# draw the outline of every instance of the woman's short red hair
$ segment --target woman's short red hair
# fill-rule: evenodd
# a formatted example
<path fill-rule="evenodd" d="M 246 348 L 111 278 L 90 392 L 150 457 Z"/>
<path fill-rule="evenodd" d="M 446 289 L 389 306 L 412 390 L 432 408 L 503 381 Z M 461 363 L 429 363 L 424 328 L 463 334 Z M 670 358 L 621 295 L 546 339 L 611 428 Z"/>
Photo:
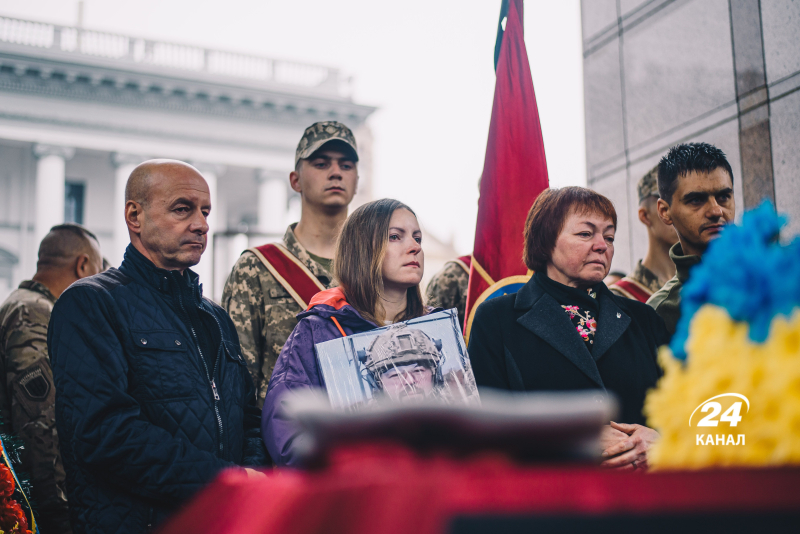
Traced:
<path fill-rule="evenodd" d="M 611 219 L 615 227 L 617 226 L 617 214 L 612 202 L 606 197 L 588 188 L 571 186 L 557 189 L 548 188 L 539 195 L 530 210 L 525 222 L 523 260 L 527 267 L 534 271 L 544 271 L 551 258 L 558 237 L 568 216 L 573 213 L 583 214 L 588 213 L 596 213 Z"/>

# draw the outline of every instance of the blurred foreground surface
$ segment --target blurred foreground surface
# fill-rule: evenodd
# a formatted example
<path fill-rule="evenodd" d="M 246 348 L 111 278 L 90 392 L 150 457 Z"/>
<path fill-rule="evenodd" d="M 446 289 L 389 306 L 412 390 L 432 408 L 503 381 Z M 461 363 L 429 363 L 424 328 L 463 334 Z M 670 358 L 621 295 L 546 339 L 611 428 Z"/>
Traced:
<path fill-rule="evenodd" d="M 795 532 L 800 519 L 800 469 L 718 470 L 645 474 L 612 472 L 593 467 L 579 467 L 567 465 L 521 466 L 496 455 L 487 455 L 462 461 L 437 457 L 422 458 L 399 446 L 367 444 L 334 451 L 326 468 L 318 472 L 275 471 L 258 480 L 248 479 L 244 472 L 227 471 L 160 530 L 161 534 L 293 533 L 302 534 L 339 532 L 396 534 L 412 532 L 418 534 L 489 532 L 556 532 L 616 531 L 636 525 L 650 532 Z"/>

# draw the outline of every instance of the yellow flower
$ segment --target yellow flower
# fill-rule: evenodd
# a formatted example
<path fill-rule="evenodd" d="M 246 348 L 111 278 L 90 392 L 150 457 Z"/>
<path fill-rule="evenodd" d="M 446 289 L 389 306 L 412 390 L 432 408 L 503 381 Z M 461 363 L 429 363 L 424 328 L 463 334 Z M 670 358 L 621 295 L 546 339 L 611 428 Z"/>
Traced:
<path fill-rule="evenodd" d="M 755 343 L 748 338 L 748 324 L 734 322 L 723 308 L 706 304 L 693 317 L 686 346 L 688 356 L 685 364 L 675 359 L 667 346 L 659 350 L 659 359 L 665 373 L 655 389 L 649 392 L 645 405 L 649 425 L 660 431 L 662 438 L 652 451 L 650 461 L 655 468 L 699 468 L 715 466 L 756 466 L 800 464 L 800 309 L 796 309 L 791 318 L 778 316 L 772 321 L 770 335 L 763 344 Z M 734 425 L 729 419 L 736 416 L 732 406 L 739 401 L 735 396 L 715 399 L 722 407 L 714 418 L 713 409 L 704 412 L 700 405 L 713 397 L 727 393 L 736 393 L 749 399 L 749 411 L 744 403 L 739 413 L 741 420 Z M 732 445 L 729 440 L 738 438 L 739 434 L 744 436 L 744 445 Z M 718 425 L 701 427 L 697 425 L 705 417 Z"/>

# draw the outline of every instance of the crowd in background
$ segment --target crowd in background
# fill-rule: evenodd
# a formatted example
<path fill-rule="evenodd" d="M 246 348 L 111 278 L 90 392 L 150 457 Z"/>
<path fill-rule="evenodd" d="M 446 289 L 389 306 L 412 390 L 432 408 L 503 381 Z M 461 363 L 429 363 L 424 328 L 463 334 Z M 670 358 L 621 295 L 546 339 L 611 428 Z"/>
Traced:
<path fill-rule="evenodd" d="M 25 441 L 23 466 L 31 475 L 42 532 L 146 532 L 164 520 L 225 468 L 240 466 L 252 477 L 263 476 L 257 467 L 298 465 L 303 434 L 281 411 L 282 398 L 291 391 L 324 388 L 314 352 L 315 344 L 425 315 L 439 308 L 457 308 L 463 326 L 469 274 L 463 261 L 451 261 L 432 280 L 423 299 L 424 239 L 413 208 L 388 198 L 365 204 L 347 216 L 358 185 L 358 152 L 355 138 L 347 126 L 333 121 L 312 124 L 300 139 L 289 184 L 302 197 L 301 219 L 288 227 L 282 241 L 244 251 L 228 277 L 220 306 L 202 296 L 201 282 L 192 270 L 205 250 L 211 206 L 208 184 L 192 165 L 174 160 L 149 160 L 137 166 L 126 183 L 124 214 L 131 241 L 120 267 L 105 269 L 96 237 L 80 225 L 56 225 L 41 242 L 36 274 L 10 295 L 0 309 L 0 356 L 2 372 L 0 406 L 3 428 Z M 467 348 L 478 387 L 516 391 L 595 390 L 597 402 L 607 402 L 610 393 L 620 401 L 620 421 L 609 422 L 601 436 L 602 466 L 626 470 L 647 469 L 649 447 L 660 438 L 641 413 L 645 395 L 661 375 L 655 352 L 673 335 L 680 315 L 681 288 L 709 245 L 734 218 L 733 175 L 724 153 L 709 144 L 675 145 L 639 183 L 639 219 L 647 229 L 649 249 L 632 274 L 607 281 L 613 258 L 617 215 L 611 200 L 587 188 L 548 189 L 539 195 L 519 229 L 526 245 L 518 252 L 533 275 L 519 292 L 488 300 L 476 310 Z M 419 385 L 418 368 L 410 364 L 396 371 L 401 382 Z"/>

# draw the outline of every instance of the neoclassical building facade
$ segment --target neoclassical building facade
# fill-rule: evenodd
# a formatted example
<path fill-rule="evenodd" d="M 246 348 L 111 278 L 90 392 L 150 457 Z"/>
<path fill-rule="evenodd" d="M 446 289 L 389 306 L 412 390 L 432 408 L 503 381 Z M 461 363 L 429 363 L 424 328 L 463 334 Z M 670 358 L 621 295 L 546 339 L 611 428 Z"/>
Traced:
<path fill-rule="evenodd" d="M 51 226 L 67 221 L 82 223 L 98 236 L 104 254 L 116 267 L 129 240 L 123 217 L 124 185 L 135 164 L 155 156 L 189 161 L 204 174 L 212 193 L 209 247 L 198 267 L 206 295 L 219 298 L 228 271 L 244 248 L 281 237 L 288 223 L 299 218 L 299 200 L 287 185 L 296 146 L 305 127 L 319 120 L 338 120 L 353 128 L 359 145 L 361 182 L 356 204 L 371 199 L 371 133 L 365 121 L 375 108 L 355 103 L 349 94 L 352 82 L 336 69 L 57 25 L 0 17 L 0 280 L 0 301 L 21 281 L 35 272 L 38 243 Z"/>

